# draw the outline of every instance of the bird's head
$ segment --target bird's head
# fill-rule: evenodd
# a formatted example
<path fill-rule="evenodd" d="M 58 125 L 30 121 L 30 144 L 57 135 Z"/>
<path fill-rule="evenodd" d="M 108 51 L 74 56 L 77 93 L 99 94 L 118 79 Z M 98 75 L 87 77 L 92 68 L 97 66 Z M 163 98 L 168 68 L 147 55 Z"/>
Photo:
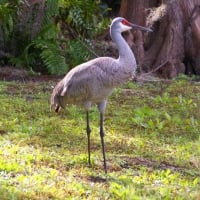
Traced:
<path fill-rule="evenodd" d="M 118 18 L 114 18 L 112 21 L 111 25 L 111 29 L 114 29 L 112 30 L 117 31 L 121 33 L 128 30 L 132 29 L 151 32 L 153 31 L 149 28 L 144 27 L 134 24 L 130 22 L 124 18 L 120 17 L 116 17 Z"/>

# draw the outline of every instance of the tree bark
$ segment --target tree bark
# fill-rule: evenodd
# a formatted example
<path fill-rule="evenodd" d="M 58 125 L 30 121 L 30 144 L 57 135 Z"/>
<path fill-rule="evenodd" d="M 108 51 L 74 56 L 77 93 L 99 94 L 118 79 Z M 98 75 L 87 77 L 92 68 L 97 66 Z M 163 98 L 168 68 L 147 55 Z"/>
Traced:
<path fill-rule="evenodd" d="M 150 27 L 153 29 L 153 33 L 147 34 L 139 31 L 128 33 L 127 39 L 130 45 L 131 45 L 136 56 L 136 59 L 140 69 L 145 72 L 154 71 L 160 76 L 164 78 L 171 78 L 176 76 L 180 73 L 192 74 L 196 74 L 200 75 L 200 0 L 122 0 L 120 11 L 120 15 L 137 24 Z"/>

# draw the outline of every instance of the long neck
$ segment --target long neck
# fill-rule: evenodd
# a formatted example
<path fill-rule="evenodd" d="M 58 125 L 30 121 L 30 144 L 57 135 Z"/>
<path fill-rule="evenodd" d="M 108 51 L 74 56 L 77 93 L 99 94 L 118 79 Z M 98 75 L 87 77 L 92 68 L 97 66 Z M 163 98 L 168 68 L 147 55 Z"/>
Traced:
<path fill-rule="evenodd" d="M 129 46 L 125 40 L 122 36 L 120 32 L 115 32 L 111 27 L 111 37 L 113 41 L 114 42 L 115 42 L 119 51 L 119 57 L 118 59 L 120 63 L 127 63 L 129 66 L 126 67 L 130 67 L 136 68 L 136 63 L 134 55 L 132 51 Z M 123 66 L 125 67 L 127 66 Z"/>

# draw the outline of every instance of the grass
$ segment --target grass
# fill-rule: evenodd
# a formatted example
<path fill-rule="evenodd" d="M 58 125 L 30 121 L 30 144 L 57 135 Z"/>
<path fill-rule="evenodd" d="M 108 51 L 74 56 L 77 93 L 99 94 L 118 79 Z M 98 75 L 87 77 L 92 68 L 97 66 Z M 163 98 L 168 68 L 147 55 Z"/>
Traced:
<path fill-rule="evenodd" d="M 200 199 L 200 92 L 200 83 L 188 78 L 183 77 L 166 83 L 140 84 L 130 83 L 116 90 L 110 98 L 106 112 L 105 121 L 105 129 L 106 135 L 105 139 L 108 164 L 108 174 L 104 175 L 99 134 L 99 115 L 97 110 L 94 106 L 90 113 L 92 133 L 91 137 L 92 153 L 92 168 L 87 167 L 87 142 L 85 130 L 85 112 L 80 108 L 71 106 L 57 115 L 49 110 L 49 98 L 52 88 L 55 83 L 51 82 L 0 82 L 0 100 L 1 104 L 0 121 L 0 200 L 45 200 L 53 199 L 57 200 L 72 199 L 129 199 L 133 200 L 142 199 L 192 199 L 196 200 Z"/>

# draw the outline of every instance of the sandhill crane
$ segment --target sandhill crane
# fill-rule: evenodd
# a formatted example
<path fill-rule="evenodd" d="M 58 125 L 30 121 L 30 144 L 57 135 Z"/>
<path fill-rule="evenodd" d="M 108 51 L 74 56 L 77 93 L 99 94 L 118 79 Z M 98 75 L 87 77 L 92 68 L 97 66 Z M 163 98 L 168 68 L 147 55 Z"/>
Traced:
<path fill-rule="evenodd" d="M 65 108 L 67 104 L 80 104 L 84 106 L 86 111 L 86 121 L 87 125 L 86 127 L 88 147 L 88 162 L 91 166 L 90 153 L 90 135 L 91 131 L 89 123 L 89 111 L 92 104 L 97 104 L 100 115 L 100 134 L 102 149 L 105 173 L 107 173 L 106 159 L 104 143 L 104 130 L 103 126 L 104 116 L 104 112 L 106 108 L 107 100 L 108 97 L 112 92 L 114 88 L 128 81 L 135 73 L 136 67 L 136 63 L 135 58 L 132 51 L 120 33 L 132 29 L 137 29 L 145 31 L 152 31 L 151 29 L 139 26 L 131 23 L 125 19 L 121 17 L 116 17 L 112 22 L 110 28 L 110 34 L 112 39 L 116 44 L 119 51 L 119 55 L 118 59 L 113 58 L 109 57 L 100 57 L 89 61 L 84 63 L 77 66 L 67 73 L 65 77 L 57 84 L 53 90 L 51 97 L 51 106 L 57 113 L 61 108 Z"/>

